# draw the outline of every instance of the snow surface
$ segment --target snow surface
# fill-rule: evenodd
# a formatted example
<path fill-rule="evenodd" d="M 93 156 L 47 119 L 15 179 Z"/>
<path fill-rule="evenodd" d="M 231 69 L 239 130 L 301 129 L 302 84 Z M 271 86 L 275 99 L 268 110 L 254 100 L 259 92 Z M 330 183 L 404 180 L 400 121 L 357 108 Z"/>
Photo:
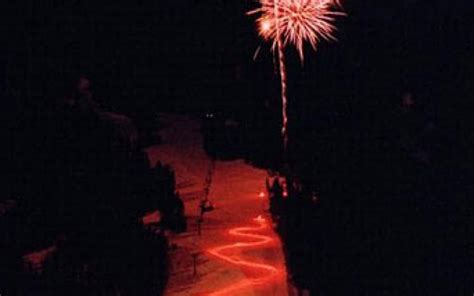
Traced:
<path fill-rule="evenodd" d="M 270 215 L 264 210 L 268 208 L 268 198 L 261 196 L 261 192 L 265 192 L 265 180 L 267 173 L 263 170 L 254 168 L 241 160 L 233 161 L 217 161 L 209 194 L 209 198 L 216 209 L 205 214 L 200 237 L 197 232 L 197 221 L 199 214 L 199 201 L 202 196 L 206 177 L 211 161 L 203 150 L 199 120 L 188 116 L 161 114 L 165 127 L 161 133 L 164 144 L 150 147 L 147 151 L 152 164 L 160 161 L 173 167 L 176 174 L 177 189 L 184 201 L 188 227 L 187 232 L 180 234 L 169 234 L 170 244 L 175 247 L 170 251 L 171 266 L 169 281 L 165 292 L 165 296 L 190 295 L 273 295 L 280 296 L 289 295 L 283 252 L 279 238 L 273 230 Z M 194 275 L 193 264 L 196 260 L 196 275 Z M 265 220 L 255 220 L 260 214 Z M 234 229 L 240 227 L 249 227 L 249 229 Z M 229 233 L 233 228 L 234 233 Z"/>

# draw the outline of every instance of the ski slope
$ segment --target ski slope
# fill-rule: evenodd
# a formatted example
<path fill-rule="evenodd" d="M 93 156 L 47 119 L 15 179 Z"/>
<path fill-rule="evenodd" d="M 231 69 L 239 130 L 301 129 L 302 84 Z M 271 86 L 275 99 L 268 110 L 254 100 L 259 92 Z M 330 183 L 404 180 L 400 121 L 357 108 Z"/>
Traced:
<path fill-rule="evenodd" d="M 209 198 L 215 209 L 205 214 L 201 229 L 201 235 L 198 235 L 199 202 L 203 195 L 206 176 L 211 165 L 211 160 L 203 151 L 199 120 L 187 116 L 163 114 L 161 116 L 165 126 L 161 133 L 164 144 L 150 147 L 147 151 L 152 164 L 160 161 L 173 167 L 176 174 L 177 188 L 184 201 L 188 227 L 187 232 L 180 234 L 168 234 L 172 248 L 170 252 L 171 267 L 170 276 L 165 295 L 170 296 L 205 295 L 242 295 L 289 296 L 287 284 L 283 252 L 279 238 L 273 230 L 271 218 L 266 211 L 268 202 L 265 192 L 265 180 L 267 173 L 263 170 L 254 168 L 241 160 L 233 161 L 216 161 L 215 168 L 209 193 Z"/>

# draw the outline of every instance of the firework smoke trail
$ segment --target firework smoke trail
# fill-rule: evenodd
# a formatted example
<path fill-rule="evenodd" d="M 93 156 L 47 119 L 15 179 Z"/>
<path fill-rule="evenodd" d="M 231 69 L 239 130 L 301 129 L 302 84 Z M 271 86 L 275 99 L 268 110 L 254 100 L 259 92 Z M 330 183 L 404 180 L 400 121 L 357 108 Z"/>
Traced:
<path fill-rule="evenodd" d="M 284 151 L 288 150 L 287 149 L 288 141 L 288 116 L 287 112 L 288 108 L 287 87 L 287 80 L 285 59 L 284 50 L 282 42 L 281 37 L 279 26 L 279 9 L 278 4 L 279 0 L 275 0 L 274 9 L 276 28 L 276 34 L 278 51 L 278 55 L 280 74 L 281 89 L 282 105 L 282 129 L 281 131 L 283 139 L 283 143 Z"/>
<path fill-rule="evenodd" d="M 273 40 L 272 50 L 278 54 L 281 83 L 282 111 L 282 135 L 284 143 L 284 149 L 286 152 L 288 141 L 288 113 L 287 80 L 284 48 L 290 43 L 295 46 L 302 62 L 304 59 L 304 54 L 303 50 L 305 41 L 309 42 L 315 51 L 321 39 L 328 40 L 336 40 L 333 33 L 337 28 L 333 25 L 336 16 L 346 15 L 336 9 L 342 7 L 341 0 L 259 0 L 261 7 L 255 10 L 248 12 L 249 15 L 256 14 L 261 14 L 257 21 L 259 28 L 259 34 L 266 40 Z"/>

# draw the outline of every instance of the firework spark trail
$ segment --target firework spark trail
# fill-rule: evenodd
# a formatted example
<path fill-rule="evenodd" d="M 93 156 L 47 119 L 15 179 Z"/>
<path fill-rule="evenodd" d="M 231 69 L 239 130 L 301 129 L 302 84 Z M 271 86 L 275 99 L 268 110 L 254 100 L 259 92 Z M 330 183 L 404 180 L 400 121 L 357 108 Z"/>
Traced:
<path fill-rule="evenodd" d="M 282 129 L 281 131 L 283 139 L 283 143 L 284 151 L 288 150 L 287 149 L 288 139 L 288 123 L 287 106 L 288 102 L 287 95 L 287 85 L 286 66 L 285 59 L 284 50 L 281 38 L 279 22 L 279 8 L 278 4 L 279 0 L 275 0 L 274 11 L 276 26 L 276 38 L 278 50 L 278 55 L 280 74 L 281 89 L 282 105 Z"/>
<path fill-rule="evenodd" d="M 228 250 L 245 248 L 246 249 L 260 247 L 267 245 L 274 241 L 274 239 L 265 235 L 256 234 L 253 232 L 264 230 L 267 226 L 266 220 L 260 216 L 254 220 L 259 224 L 257 227 L 242 227 L 234 228 L 229 231 L 229 234 L 240 237 L 256 240 L 252 242 L 239 242 L 227 245 L 221 246 L 208 250 L 209 253 L 222 260 L 237 266 L 259 270 L 265 273 L 265 275 L 259 278 L 243 280 L 216 292 L 207 295 L 214 296 L 225 295 L 248 287 L 266 284 L 273 280 L 278 278 L 278 276 L 284 274 L 281 270 L 273 266 L 265 264 L 248 261 L 239 258 L 239 259 L 223 254 Z"/>

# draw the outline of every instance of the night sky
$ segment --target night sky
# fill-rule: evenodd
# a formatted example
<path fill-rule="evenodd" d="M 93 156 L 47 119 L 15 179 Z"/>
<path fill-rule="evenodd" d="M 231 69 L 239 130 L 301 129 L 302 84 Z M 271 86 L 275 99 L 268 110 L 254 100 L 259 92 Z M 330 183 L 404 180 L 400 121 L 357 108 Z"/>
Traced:
<path fill-rule="evenodd" d="M 47 85 L 53 85 L 64 72 L 81 71 L 92 77 L 100 101 L 119 109 L 144 108 L 171 109 L 185 111 L 213 108 L 232 110 L 243 104 L 252 108 L 266 100 L 278 104 L 278 84 L 269 47 L 257 36 L 253 18 L 244 14 L 257 4 L 252 1 L 181 1 L 107 1 L 95 4 L 78 1 L 47 1 L 7 5 L 8 16 L 3 18 L 3 48 L 9 87 L 16 89 L 40 89 Z M 425 1 L 405 0 L 401 1 L 346 1 L 345 9 L 349 17 L 338 19 L 337 43 L 322 43 L 316 54 L 307 47 L 305 64 L 301 65 L 293 49 L 288 50 L 290 94 L 293 110 L 308 110 L 308 104 L 318 109 L 326 102 L 336 103 L 350 100 L 349 104 L 375 104 L 381 101 L 392 104 L 406 91 L 414 92 L 432 102 L 452 101 L 471 93 L 469 78 L 473 68 L 471 6 L 467 1 Z M 258 59 L 253 62 L 253 56 L 258 46 L 262 46 Z"/>

